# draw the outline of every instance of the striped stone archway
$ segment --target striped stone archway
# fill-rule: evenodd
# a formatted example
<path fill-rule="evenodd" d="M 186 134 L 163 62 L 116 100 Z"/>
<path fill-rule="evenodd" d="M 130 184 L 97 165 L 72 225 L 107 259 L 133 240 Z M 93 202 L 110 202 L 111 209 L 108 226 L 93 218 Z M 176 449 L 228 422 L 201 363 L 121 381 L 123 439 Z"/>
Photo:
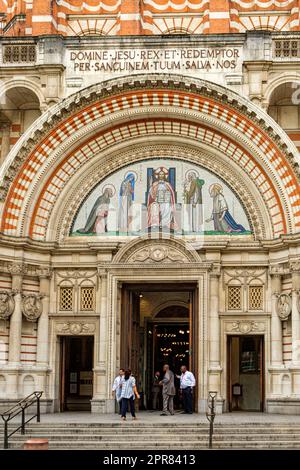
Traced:
<path fill-rule="evenodd" d="M 103 178 L 121 167 L 139 159 L 156 155 L 168 155 L 193 161 L 220 175 L 227 175 L 226 179 L 245 207 L 256 238 L 276 238 L 283 234 L 298 232 L 300 225 L 300 195 L 298 168 L 299 161 L 296 148 L 279 126 L 259 108 L 234 92 L 211 83 L 179 76 L 149 75 L 108 81 L 76 93 L 52 108 L 37 121 L 13 148 L 0 174 L 2 204 L 1 219 L 1 230 L 3 234 L 15 237 L 27 237 L 41 241 L 61 240 L 66 237 L 72 220 L 88 190 Z"/>

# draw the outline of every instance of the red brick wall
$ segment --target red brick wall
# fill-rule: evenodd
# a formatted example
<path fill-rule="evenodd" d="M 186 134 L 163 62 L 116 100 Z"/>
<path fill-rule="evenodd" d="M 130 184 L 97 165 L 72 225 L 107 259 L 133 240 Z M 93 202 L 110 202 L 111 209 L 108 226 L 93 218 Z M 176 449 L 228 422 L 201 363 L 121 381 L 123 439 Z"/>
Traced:
<path fill-rule="evenodd" d="M 260 2 L 253 0 L 172 0 L 172 2 L 164 0 L 66 0 L 61 5 L 59 1 L 43 0 L 32 0 L 31 3 L 23 0 L 0 0 L 0 13 L 6 13 L 6 28 L 3 35 L 11 36 L 57 34 L 68 35 L 68 19 L 80 15 L 88 21 L 93 21 L 96 15 L 109 18 L 114 18 L 117 27 L 112 34 L 125 35 L 160 34 L 159 27 L 153 29 L 153 24 L 159 16 L 162 22 L 171 18 L 175 26 L 173 32 L 180 31 L 178 24 L 189 15 L 204 22 L 203 34 L 231 33 L 254 29 L 285 30 L 283 31 L 299 30 L 299 16 L 300 0 L 270 0 L 260 0 Z M 202 32 L 197 28 L 196 33 Z M 104 35 L 110 33 L 104 31 Z"/>

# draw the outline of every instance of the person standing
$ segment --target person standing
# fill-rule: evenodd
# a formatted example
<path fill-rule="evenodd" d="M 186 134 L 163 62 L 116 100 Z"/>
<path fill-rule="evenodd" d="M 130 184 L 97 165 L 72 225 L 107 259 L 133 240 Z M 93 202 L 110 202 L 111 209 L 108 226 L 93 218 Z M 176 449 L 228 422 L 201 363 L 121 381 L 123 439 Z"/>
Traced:
<path fill-rule="evenodd" d="M 121 411 L 121 417 L 124 422 L 126 419 L 126 415 L 128 408 L 129 403 L 131 415 L 133 419 L 136 420 L 135 410 L 134 407 L 134 401 L 136 396 L 139 400 L 140 396 L 137 391 L 135 378 L 131 375 L 131 371 L 129 369 L 125 371 L 124 378 L 121 383 L 121 396 L 122 400 Z"/>
<path fill-rule="evenodd" d="M 119 375 L 115 378 L 112 388 L 112 393 L 118 403 L 119 409 L 119 414 L 121 414 L 121 383 L 124 377 L 125 371 L 122 367 L 119 371 Z"/>
<path fill-rule="evenodd" d="M 167 364 L 163 366 L 164 375 L 163 379 L 158 383 L 163 386 L 162 394 L 163 398 L 163 411 L 160 416 L 167 416 L 167 414 L 168 410 L 171 415 L 174 415 L 174 403 L 173 403 L 176 392 L 174 382 L 174 374 L 170 369 L 169 364 L 168 366 Z"/>
<path fill-rule="evenodd" d="M 177 376 L 180 380 L 180 389 L 182 393 L 183 403 L 184 409 L 184 413 L 188 414 L 192 414 L 193 412 L 193 388 L 195 387 L 196 383 L 193 373 L 188 371 L 186 366 L 182 364 L 181 369 L 181 376 Z"/>
<path fill-rule="evenodd" d="M 152 389 L 152 409 L 154 410 L 158 410 L 159 408 L 159 398 L 161 391 L 161 387 L 159 383 L 160 381 L 160 372 L 156 370 L 155 375 L 153 380 Z"/>

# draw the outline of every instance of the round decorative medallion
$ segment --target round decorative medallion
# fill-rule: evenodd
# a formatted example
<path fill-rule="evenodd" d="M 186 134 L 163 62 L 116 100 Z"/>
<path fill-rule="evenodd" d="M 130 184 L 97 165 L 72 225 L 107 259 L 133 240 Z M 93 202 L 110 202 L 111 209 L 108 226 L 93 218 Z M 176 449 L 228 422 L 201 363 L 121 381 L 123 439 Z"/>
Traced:
<path fill-rule="evenodd" d="M 276 308 L 277 306 L 277 313 L 280 319 L 283 321 L 287 320 L 291 312 L 292 308 L 292 301 L 290 295 L 285 293 L 283 293 L 278 296 L 277 303 Z"/>
<path fill-rule="evenodd" d="M 71 324 L 70 325 L 70 332 L 73 334 L 80 334 L 82 332 L 83 326 L 82 324 L 78 323 L 73 323 Z"/>
<path fill-rule="evenodd" d="M 33 322 L 37 320 L 40 316 L 42 312 L 42 308 L 41 295 L 30 294 L 28 295 L 23 295 L 22 302 L 22 311 L 27 320 Z"/>
<path fill-rule="evenodd" d="M 240 332 L 245 334 L 249 333 L 252 329 L 252 324 L 251 322 L 243 321 L 244 322 L 240 322 L 239 327 Z"/>
<path fill-rule="evenodd" d="M 0 319 L 4 319 L 4 320 L 8 319 L 13 312 L 14 311 L 15 303 L 14 298 L 12 293 L 9 293 L 5 291 L 0 291 Z"/>

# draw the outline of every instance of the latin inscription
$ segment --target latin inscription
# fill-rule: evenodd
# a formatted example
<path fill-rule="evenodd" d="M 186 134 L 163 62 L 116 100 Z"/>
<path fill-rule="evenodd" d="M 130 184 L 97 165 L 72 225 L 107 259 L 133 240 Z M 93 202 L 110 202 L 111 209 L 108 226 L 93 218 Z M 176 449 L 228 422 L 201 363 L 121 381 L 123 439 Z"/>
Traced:
<path fill-rule="evenodd" d="M 125 72 L 134 73 L 140 73 L 147 72 L 151 73 L 160 72 L 195 72 L 200 70 L 205 72 L 222 71 L 235 71 L 239 66 L 241 62 L 241 49 L 237 47 L 206 48 L 150 49 L 127 49 L 105 50 L 92 50 L 70 51 L 69 60 L 73 71 L 79 73 L 83 72 L 100 73 L 120 73 Z"/>

